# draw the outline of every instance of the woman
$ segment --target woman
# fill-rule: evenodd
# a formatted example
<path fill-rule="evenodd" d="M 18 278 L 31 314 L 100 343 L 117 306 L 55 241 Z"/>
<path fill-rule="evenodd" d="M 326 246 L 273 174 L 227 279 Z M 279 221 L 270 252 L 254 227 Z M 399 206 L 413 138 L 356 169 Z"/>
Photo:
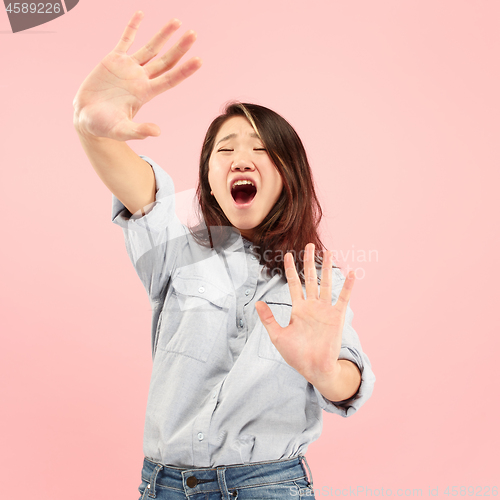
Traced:
<path fill-rule="evenodd" d="M 132 119 L 144 103 L 193 74 L 202 65 L 198 57 L 175 66 L 195 41 L 195 32 L 188 32 L 161 58 L 154 59 L 168 38 L 181 24 L 175 19 L 166 24 L 149 43 L 131 56 L 127 55 L 143 13 L 135 13 L 116 48 L 89 75 L 75 96 L 75 127 L 90 161 L 113 195 L 113 221 L 124 229 L 127 250 L 146 289 L 153 308 L 152 345 L 154 360 L 145 426 L 141 498 L 285 498 L 314 495 L 303 452 L 321 433 L 322 409 L 347 416 L 356 411 L 371 394 L 375 378 L 351 324 L 352 314 L 348 304 L 354 278 L 351 273 L 346 280 L 334 265 L 332 252 L 324 251 L 316 230 L 321 216 L 304 147 L 293 129 L 280 115 L 259 105 L 234 103 L 209 126 L 201 154 L 198 193 L 201 224 L 188 230 L 175 216 L 175 192 L 172 180 L 152 159 L 137 156 L 123 141 L 160 135 L 156 124 L 133 124 Z"/>

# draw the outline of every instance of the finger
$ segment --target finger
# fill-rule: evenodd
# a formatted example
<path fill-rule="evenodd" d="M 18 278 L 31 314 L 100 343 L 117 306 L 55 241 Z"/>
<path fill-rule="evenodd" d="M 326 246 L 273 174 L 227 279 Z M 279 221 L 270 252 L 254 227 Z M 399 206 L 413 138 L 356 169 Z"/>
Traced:
<path fill-rule="evenodd" d="M 332 294 L 332 272 L 333 256 L 333 252 L 326 251 L 323 259 L 322 268 L 320 287 L 320 294 L 319 296 L 320 300 L 325 301 L 331 304 Z"/>
<path fill-rule="evenodd" d="M 179 67 L 151 81 L 151 87 L 154 95 L 157 95 L 177 85 L 197 71 L 201 67 L 202 63 L 201 59 L 198 57 L 194 57 Z"/>
<path fill-rule="evenodd" d="M 142 19 L 143 19 L 144 15 L 142 11 L 137 11 L 133 16 L 129 22 L 122 35 L 120 40 L 114 50 L 118 52 L 126 53 L 132 44 L 135 38 L 135 36 Z"/>
<path fill-rule="evenodd" d="M 160 51 L 167 41 L 172 35 L 182 24 L 180 20 L 173 18 L 166 25 L 162 27 L 158 33 L 154 35 L 152 39 L 143 47 L 136 52 L 131 57 L 141 65 L 145 64 L 155 57 Z"/>
<path fill-rule="evenodd" d="M 344 282 L 344 284 L 340 293 L 337 301 L 335 307 L 340 311 L 344 313 L 347 309 L 348 302 L 349 302 L 355 279 L 355 271 L 350 271 Z"/>
<path fill-rule="evenodd" d="M 173 46 L 162 56 L 150 62 L 145 68 L 147 71 L 150 78 L 155 78 L 159 76 L 174 67 L 180 59 L 184 56 L 194 43 L 197 37 L 196 33 L 192 30 L 189 30 L 179 39 L 177 43 Z"/>
<path fill-rule="evenodd" d="M 285 253 L 285 273 L 289 288 L 291 296 L 292 302 L 292 306 L 294 301 L 304 300 L 302 285 L 296 270 L 293 257 L 291 253 Z"/>
<path fill-rule="evenodd" d="M 259 317 L 270 336 L 272 343 L 276 339 L 280 332 L 283 328 L 277 323 L 271 310 L 267 304 L 262 301 L 258 301 L 255 305 Z"/>
<path fill-rule="evenodd" d="M 314 257 L 315 247 L 313 243 L 309 243 L 306 248 L 304 263 L 305 284 L 307 299 L 318 299 L 318 294 L 317 273 L 315 265 L 315 261 Z"/>

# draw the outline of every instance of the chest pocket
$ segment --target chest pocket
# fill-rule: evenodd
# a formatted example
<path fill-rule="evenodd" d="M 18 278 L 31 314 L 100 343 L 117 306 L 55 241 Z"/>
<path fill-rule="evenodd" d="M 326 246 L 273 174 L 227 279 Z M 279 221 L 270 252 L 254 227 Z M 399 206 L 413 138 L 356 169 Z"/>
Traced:
<path fill-rule="evenodd" d="M 292 305 L 291 299 L 288 294 L 282 293 L 279 297 L 265 299 L 265 301 L 270 308 L 276 320 L 280 326 L 285 327 L 289 324 L 291 315 Z M 279 362 L 285 365 L 289 368 L 293 369 L 283 358 L 271 341 L 268 333 L 263 324 L 259 321 L 260 336 L 258 353 L 259 357 Z"/>
<path fill-rule="evenodd" d="M 157 349 L 167 352 L 176 353 L 204 362 L 208 359 L 216 340 L 227 328 L 228 311 L 231 295 L 206 280 L 198 278 L 185 278 L 177 277 L 172 284 L 160 319 Z"/>

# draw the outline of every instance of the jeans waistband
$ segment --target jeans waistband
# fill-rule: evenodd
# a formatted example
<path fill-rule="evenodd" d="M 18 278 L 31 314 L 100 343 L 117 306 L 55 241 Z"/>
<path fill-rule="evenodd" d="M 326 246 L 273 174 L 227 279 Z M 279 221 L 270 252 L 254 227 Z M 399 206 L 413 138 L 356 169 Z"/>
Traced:
<path fill-rule="evenodd" d="M 308 465 L 305 456 L 299 455 L 293 458 L 262 462 L 256 462 L 248 464 L 220 466 L 211 468 L 194 468 L 190 469 L 164 465 L 145 458 L 142 471 L 142 479 L 148 482 L 148 496 L 155 498 L 157 486 L 185 491 L 187 495 L 206 492 L 220 491 L 222 485 L 227 490 L 274 484 L 306 478 L 312 486 L 312 476 Z"/>

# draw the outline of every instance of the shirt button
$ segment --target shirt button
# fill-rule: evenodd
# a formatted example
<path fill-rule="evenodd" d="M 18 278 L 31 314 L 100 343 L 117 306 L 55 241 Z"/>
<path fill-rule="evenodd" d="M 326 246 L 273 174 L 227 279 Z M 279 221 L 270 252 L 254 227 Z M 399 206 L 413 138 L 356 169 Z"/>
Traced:
<path fill-rule="evenodd" d="M 201 433 L 198 433 L 198 436 L 197 436 L 200 441 L 202 441 L 204 437 L 203 433 L 199 432 Z"/>
<path fill-rule="evenodd" d="M 199 287 L 198 291 L 200 292 L 198 293 L 204 293 L 205 289 L 204 287 Z"/>
<path fill-rule="evenodd" d="M 251 259 L 252 257 L 252 260 L 257 260 L 257 257 L 254 255 L 252 255 Z"/>
<path fill-rule="evenodd" d="M 245 294 L 247 297 L 250 293 L 250 290 L 247 289 L 245 292 Z"/>
<path fill-rule="evenodd" d="M 243 319 L 240 319 L 239 323 L 240 327 L 243 327 L 244 323 Z"/>

